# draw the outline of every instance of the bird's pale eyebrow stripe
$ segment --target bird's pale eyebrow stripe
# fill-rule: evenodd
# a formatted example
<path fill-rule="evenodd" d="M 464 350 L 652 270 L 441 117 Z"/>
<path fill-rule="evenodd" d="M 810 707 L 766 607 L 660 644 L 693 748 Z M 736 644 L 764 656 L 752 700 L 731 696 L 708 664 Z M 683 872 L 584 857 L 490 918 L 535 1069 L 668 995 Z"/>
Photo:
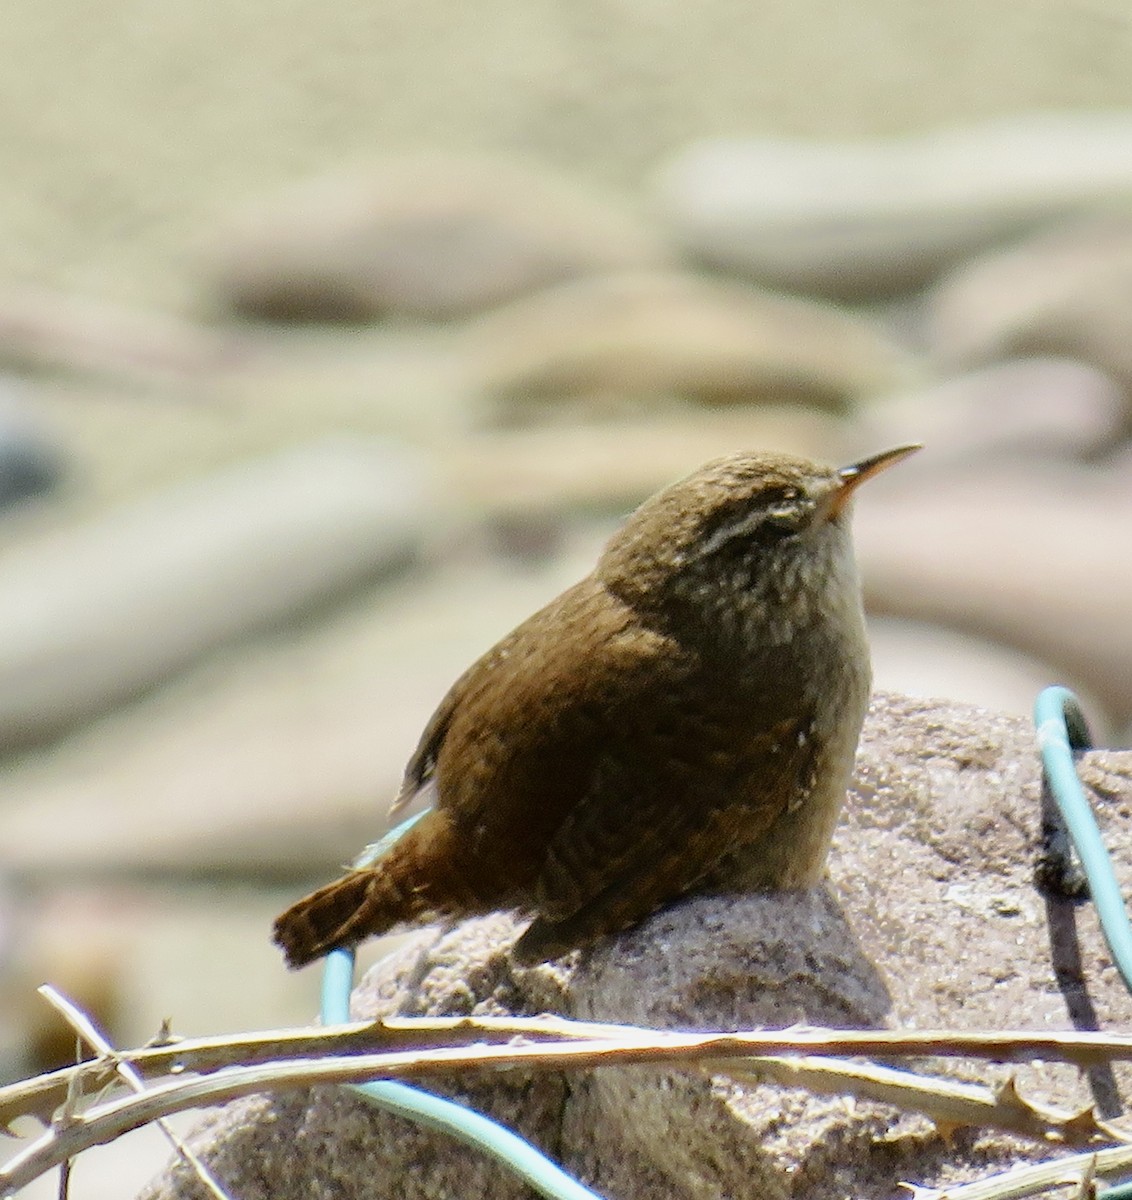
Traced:
<path fill-rule="evenodd" d="M 741 519 L 724 523 L 702 542 L 696 553 L 697 558 L 707 556 L 712 554 L 732 539 L 752 533 L 762 522 L 765 514 L 760 510 L 746 512 Z"/>

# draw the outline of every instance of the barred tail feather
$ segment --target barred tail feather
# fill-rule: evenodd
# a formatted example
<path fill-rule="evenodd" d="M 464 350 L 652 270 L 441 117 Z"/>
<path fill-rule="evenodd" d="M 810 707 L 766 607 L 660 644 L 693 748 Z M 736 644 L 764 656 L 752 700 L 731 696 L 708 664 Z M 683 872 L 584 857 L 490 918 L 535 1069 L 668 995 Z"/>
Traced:
<path fill-rule="evenodd" d="M 382 920 L 381 910 L 370 902 L 370 890 L 377 877 L 373 869 L 355 872 L 327 885 L 297 902 L 276 919 L 272 938 L 283 950 L 289 968 L 301 967 L 339 946 L 354 944 L 369 933 L 378 933 L 396 923 L 396 919 L 386 922 Z"/>
<path fill-rule="evenodd" d="M 353 945 L 370 936 L 382 934 L 402 923 L 464 907 L 468 901 L 450 871 L 437 872 L 435 862 L 447 863 L 452 854 L 453 835 L 449 824 L 431 815 L 404 836 L 380 862 L 371 867 L 354 870 L 298 901 L 276 919 L 272 938 L 282 948 L 288 967 L 302 967 L 336 948 Z"/>

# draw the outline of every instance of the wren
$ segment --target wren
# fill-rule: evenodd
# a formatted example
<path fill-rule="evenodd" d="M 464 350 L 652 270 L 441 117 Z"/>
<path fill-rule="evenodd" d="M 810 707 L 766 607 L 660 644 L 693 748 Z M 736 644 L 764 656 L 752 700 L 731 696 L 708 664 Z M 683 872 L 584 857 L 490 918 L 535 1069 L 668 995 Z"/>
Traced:
<path fill-rule="evenodd" d="M 592 573 L 517 627 L 459 677 L 430 720 L 407 767 L 394 815 L 427 789 L 435 805 L 377 864 L 350 872 L 294 904 L 275 921 L 274 937 L 292 968 L 405 922 L 514 908 L 534 917 L 511 951 L 520 964 L 549 960 L 637 922 L 693 889 L 795 889 L 818 881 L 850 776 L 870 689 L 871 674 L 859 586 L 848 527 L 849 499 L 860 484 L 919 447 L 905 445 L 838 470 L 779 453 L 736 454 L 713 462 L 644 502 L 609 541 Z"/>

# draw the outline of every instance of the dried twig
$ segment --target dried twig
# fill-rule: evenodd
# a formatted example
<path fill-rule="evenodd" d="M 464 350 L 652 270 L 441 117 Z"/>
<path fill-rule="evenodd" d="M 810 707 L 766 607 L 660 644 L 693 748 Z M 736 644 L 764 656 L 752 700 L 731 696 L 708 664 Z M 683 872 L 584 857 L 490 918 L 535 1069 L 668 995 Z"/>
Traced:
<path fill-rule="evenodd" d="M 924 1054 L 943 1046 L 948 1054 L 980 1052 L 991 1057 L 1016 1057 L 1028 1046 L 1035 1057 L 1094 1061 L 1106 1051 L 1118 1057 L 1132 1057 L 1132 1039 L 1092 1034 L 1041 1035 L 848 1033 L 808 1030 L 782 1034 L 658 1034 L 635 1030 L 627 1037 L 485 1045 L 481 1044 L 271 1062 L 223 1069 L 209 1076 L 158 1083 L 142 1095 L 109 1101 L 90 1108 L 79 1121 L 50 1129 L 0 1170 L 0 1188 L 9 1193 L 89 1146 L 106 1142 L 157 1117 L 254 1093 L 319 1083 L 344 1083 L 376 1078 L 414 1078 L 452 1071 L 522 1067 L 541 1070 L 578 1069 L 612 1065 L 673 1063 L 698 1066 L 706 1060 L 717 1070 L 722 1058 L 741 1068 L 753 1049 L 797 1050 L 815 1047 L 853 1053 Z M 454 1022 L 467 1036 L 479 1022 Z"/>
<path fill-rule="evenodd" d="M 1000 1062 L 1061 1061 L 1084 1067 L 1111 1061 L 1132 1060 L 1132 1037 L 1099 1033 L 842 1031 L 802 1028 L 775 1032 L 684 1034 L 555 1018 L 404 1018 L 186 1040 L 118 1052 L 119 1059 L 135 1067 L 145 1079 L 159 1078 L 174 1070 L 205 1072 L 237 1065 L 252 1065 L 269 1061 L 387 1050 L 392 1047 L 464 1047 L 514 1040 L 619 1040 L 629 1046 L 654 1049 L 659 1059 L 669 1054 L 707 1057 L 811 1055 L 882 1058 L 933 1056 L 976 1058 Z M 19 1115 L 33 1115 L 47 1121 L 65 1098 L 69 1076 L 81 1071 L 91 1091 L 112 1078 L 113 1066 L 96 1061 L 0 1088 L 0 1127 L 7 1126 Z"/>
<path fill-rule="evenodd" d="M 747 1083 L 770 1079 L 785 1086 L 803 1087 L 812 1092 L 847 1095 L 889 1104 L 903 1110 L 919 1112 L 931 1118 L 940 1129 L 948 1131 L 967 1126 L 999 1129 L 1042 1141 L 1054 1141 L 1073 1146 L 1086 1146 L 1098 1140 L 1132 1142 L 1132 1134 L 1097 1119 L 1091 1107 L 1073 1113 L 1038 1106 L 1023 1098 L 1011 1082 L 996 1089 L 869 1064 L 815 1057 L 746 1059 L 739 1064 L 703 1062 L 702 1069 Z"/>
<path fill-rule="evenodd" d="M 45 984 L 36 990 L 71 1026 L 78 1036 L 107 1061 L 113 1064 L 114 1072 L 138 1095 L 146 1092 L 145 1081 L 134 1067 L 123 1061 L 114 1047 L 88 1016 L 63 994 L 52 986 Z M 216 1180 L 207 1167 L 162 1117 L 157 1117 L 156 1123 L 173 1148 L 186 1163 L 209 1193 L 217 1200 L 232 1200 L 228 1194 Z M 65 1200 L 70 1159 L 61 1166 L 60 1192 L 61 1200 Z"/>
<path fill-rule="evenodd" d="M 117 1051 L 118 1060 L 131 1064 L 145 1079 L 161 1078 L 173 1071 L 210 1072 L 224 1067 L 253 1065 L 269 1061 L 388 1050 L 394 1048 L 476 1044 L 521 1038 L 534 1041 L 574 1038 L 633 1037 L 650 1044 L 665 1035 L 629 1026 L 574 1021 L 547 1016 L 534 1018 L 400 1018 L 192 1039 L 172 1039 L 167 1036 L 143 1048 Z M 111 1082 L 116 1071 L 112 1062 L 95 1060 L 76 1066 L 63 1068 L 0 1088 L 0 1130 L 8 1128 L 17 1117 L 34 1116 L 47 1125 L 66 1098 L 69 1082 L 78 1075 L 89 1093 Z"/>
<path fill-rule="evenodd" d="M 1008 1089 L 997 1092 L 877 1067 L 805 1057 L 814 1055 L 975 1057 L 1003 1061 L 1048 1060 L 1083 1064 L 1132 1058 L 1132 1038 L 1094 1033 L 985 1033 L 793 1030 L 779 1032 L 687 1034 L 567 1021 L 560 1018 L 398 1018 L 389 1021 L 194 1040 L 122 1052 L 0 1091 L 0 1119 L 8 1121 L 21 1112 L 54 1113 L 65 1096 L 81 1094 L 83 1083 L 102 1087 L 122 1063 L 132 1066 L 143 1080 L 178 1073 L 141 1094 L 94 1104 L 79 1117 L 56 1119 L 49 1130 L 0 1170 L 0 1191 L 7 1194 L 84 1149 L 174 1112 L 274 1089 L 379 1078 L 414 1078 L 463 1070 L 562 1070 L 614 1065 L 668 1064 L 739 1075 L 757 1073 L 786 1083 L 847 1092 L 925 1111 L 943 1124 L 993 1124 L 1041 1138 L 1080 1142 L 1123 1132 L 1096 1122 L 1091 1113 L 1070 1114 L 1039 1110 Z M 213 1073 L 205 1077 L 184 1077 L 190 1071 Z M 1096 1170 L 1104 1173 L 1103 1151 Z"/>
<path fill-rule="evenodd" d="M 972 1183 L 937 1189 L 905 1184 L 912 1200 L 1015 1200 L 1034 1195 L 1054 1187 L 1080 1183 L 1095 1177 L 1125 1175 L 1132 1167 L 1132 1147 L 1122 1147 L 1086 1153 L 1031 1165 L 1017 1166 L 1005 1172 Z"/>

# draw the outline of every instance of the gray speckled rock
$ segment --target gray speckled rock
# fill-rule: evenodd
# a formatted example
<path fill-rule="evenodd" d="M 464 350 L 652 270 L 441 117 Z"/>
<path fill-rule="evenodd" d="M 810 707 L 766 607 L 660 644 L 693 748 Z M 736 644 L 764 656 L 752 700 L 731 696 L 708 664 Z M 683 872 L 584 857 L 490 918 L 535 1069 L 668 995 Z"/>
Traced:
<path fill-rule="evenodd" d="M 783 1026 L 799 1021 L 854 1026 L 1071 1029 L 1087 996 L 1103 1025 L 1128 1024 L 1132 1002 L 1108 961 L 1092 913 L 1041 897 L 1031 882 L 1039 841 L 1040 771 L 1029 723 L 979 709 L 880 695 L 869 713 L 847 809 L 831 855 L 829 887 L 808 894 L 692 897 L 576 960 L 516 972 L 506 954 L 516 923 L 505 913 L 467 922 L 450 931 L 422 929 L 398 956 L 377 965 L 353 997 L 355 1013 L 528 1013 L 550 1010 L 583 1017 L 681 1028 Z M 971 1179 L 1054 1151 L 974 1130 L 944 1141 L 923 1118 L 779 1086 L 740 1087 L 718 1079 L 633 1068 L 562 1076 L 523 1076 L 438 1084 L 533 1137 L 609 1200 L 742 1196 L 825 1200 L 889 1198 L 902 1180 L 929 1184 Z M 475 1153 L 371 1108 L 338 1089 L 246 1099 L 212 1114 L 191 1141 L 241 1200 L 325 1194 L 429 1200 L 454 1194 L 528 1198 L 529 1191 Z M 1126 889 L 1132 882 L 1132 753 L 1096 752 L 1082 762 Z M 1072 1068 L 1017 1071 L 1025 1094 L 1068 1106 L 1083 1101 L 1090 1089 Z M 176 1164 L 143 1193 L 147 1200 L 195 1196 L 195 1183 Z M 1106 1107 L 1131 1078 L 1124 1068 L 1091 1076 Z M 1060 974 L 1075 925 L 1085 975 Z M 940 1071 L 967 1078 L 1004 1079 L 1005 1069 L 949 1066 Z"/>
<path fill-rule="evenodd" d="M 778 286 L 850 298 L 890 293 L 922 284 L 944 267 L 981 248 L 1063 216 L 1114 199 L 1132 199 L 1132 116 L 1116 113 L 1034 114 L 901 138 L 837 142 L 776 138 L 724 139 L 693 144 L 663 168 L 656 183 L 657 205 L 678 239 L 693 255 L 719 268 Z"/>
<path fill-rule="evenodd" d="M 160 682 L 212 646 L 282 619 L 406 560 L 419 543 L 428 512 L 428 488 L 413 456 L 391 442 L 330 439 L 183 484 L 91 521 L 12 548 L 0 565 L 0 748 L 34 742 Z"/>
<path fill-rule="evenodd" d="M 357 321 L 397 314 L 429 318 L 463 315 L 558 281 L 594 272 L 658 264 L 666 257 L 659 238 L 615 200 L 530 162 L 490 156 L 476 157 L 431 152 L 392 156 L 303 183 L 239 216 L 213 249 L 215 289 L 219 303 L 242 315 L 268 319 Z"/>

